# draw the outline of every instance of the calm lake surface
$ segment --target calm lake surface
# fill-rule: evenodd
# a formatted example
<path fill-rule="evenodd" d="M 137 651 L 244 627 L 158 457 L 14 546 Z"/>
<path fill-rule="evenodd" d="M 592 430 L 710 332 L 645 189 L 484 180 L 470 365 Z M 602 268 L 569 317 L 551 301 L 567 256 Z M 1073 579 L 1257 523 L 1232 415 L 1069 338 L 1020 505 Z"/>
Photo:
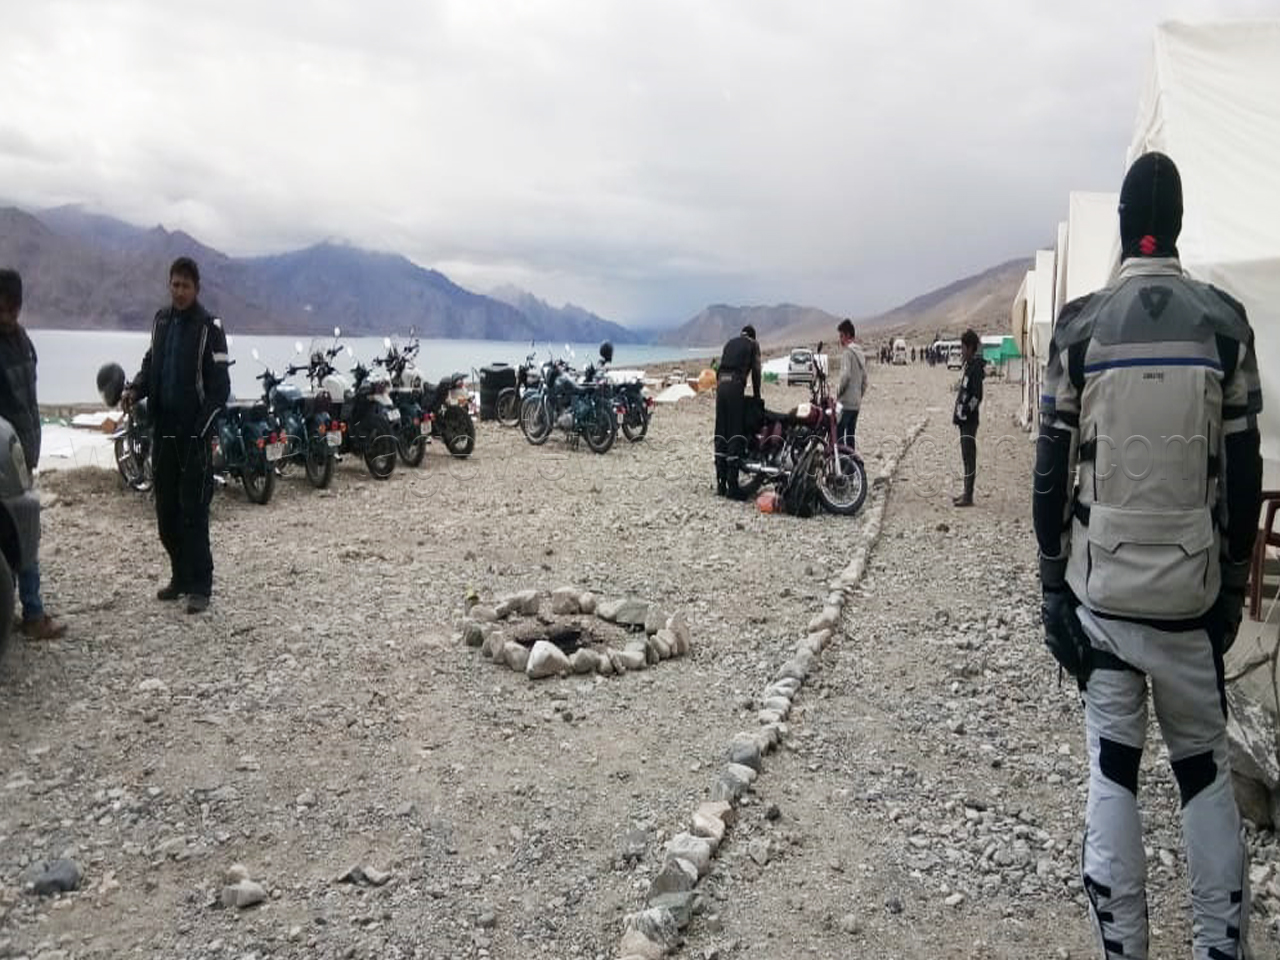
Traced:
<path fill-rule="evenodd" d="M 149 342 L 149 332 L 32 330 L 28 331 L 38 351 L 38 393 L 41 404 L 97 403 L 96 374 L 102 363 L 119 362 L 130 378 L 136 373 Z M 519 365 L 530 351 L 529 342 L 422 339 L 417 364 L 429 380 L 499 362 Z M 263 367 L 253 359 L 252 350 L 256 347 L 262 360 L 278 373 L 300 355 L 295 353 L 296 341 L 307 351 L 313 342 L 309 337 L 232 335 L 230 339 L 232 394 L 244 398 L 258 395 L 262 391 L 255 377 Z M 613 368 L 640 368 L 660 361 L 679 361 L 718 354 L 719 347 L 688 349 L 678 347 L 616 344 Z M 351 347 L 356 357 L 366 364 L 385 352 L 381 337 L 343 337 L 340 343 Z M 598 355 L 598 344 L 570 344 L 579 367 Z M 541 362 L 549 352 L 556 356 L 566 356 L 565 343 L 538 343 L 535 348 Z M 342 368 L 354 362 L 343 357 L 335 364 Z M 315 338 L 315 344 L 330 345 L 331 338 Z"/>

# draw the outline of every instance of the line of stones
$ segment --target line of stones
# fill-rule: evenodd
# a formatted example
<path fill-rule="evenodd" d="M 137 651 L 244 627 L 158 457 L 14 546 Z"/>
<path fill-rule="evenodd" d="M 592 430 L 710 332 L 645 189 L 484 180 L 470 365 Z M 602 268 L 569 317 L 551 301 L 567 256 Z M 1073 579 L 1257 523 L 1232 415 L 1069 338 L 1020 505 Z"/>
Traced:
<path fill-rule="evenodd" d="M 686 617 L 679 613 L 669 616 L 657 606 L 638 599 L 602 600 L 591 593 L 563 586 L 551 591 L 551 613 L 560 616 L 588 615 L 636 632 L 621 649 L 607 648 L 600 652 L 582 647 L 569 656 L 549 641 L 539 640 L 529 647 L 506 637 L 500 626 L 514 615 L 535 617 L 541 612 L 541 593 L 531 589 L 507 596 L 491 606 L 479 603 L 477 598 L 469 598 L 467 614 L 461 624 L 461 641 L 469 647 L 478 647 L 485 658 L 536 679 L 573 674 L 621 675 L 629 671 L 643 670 L 664 660 L 685 655 L 691 651 L 692 638 Z"/>
<path fill-rule="evenodd" d="M 817 665 L 817 659 L 839 630 L 843 607 L 863 579 L 869 554 L 879 537 L 889 490 L 899 464 L 928 422 L 927 415 L 909 431 L 901 447 L 885 463 L 874 485 L 881 490 L 867 513 L 864 538 L 851 563 L 830 585 L 831 590 L 822 609 L 808 624 L 807 634 L 763 694 L 757 730 L 735 734 L 728 747 L 728 761 L 714 782 L 710 797 L 693 812 L 688 829 L 668 840 L 663 865 L 649 886 L 645 909 L 628 915 L 618 953 L 622 960 L 659 960 L 677 948 L 681 932 L 692 919 L 698 882 L 709 873 L 713 858 L 737 818 L 736 805 L 763 770 L 762 757 L 778 747 L 789 731 L 785 721 L 804 682 Z"/>

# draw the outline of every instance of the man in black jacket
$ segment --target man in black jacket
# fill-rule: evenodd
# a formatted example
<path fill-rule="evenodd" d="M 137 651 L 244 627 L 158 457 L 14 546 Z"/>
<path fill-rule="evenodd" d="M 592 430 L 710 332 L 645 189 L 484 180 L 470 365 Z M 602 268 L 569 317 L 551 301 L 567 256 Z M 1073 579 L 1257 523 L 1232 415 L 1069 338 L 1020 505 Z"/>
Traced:
<path fill-rule="evenodd" d="M 23 304 L 23 287 L 20 273 L 11 269 L 0 269 L 0 416 L 9 421 L 19 438 L 28 469 L 34 471 L 38 465 L 41 443 L 41 428 L 36 389 L 37 356 L 33 344 L 18 320 Z M 65 625 L 58 623 L 45 612 L 41 598 L 39 564 L 35 562 L 18 572 L 19 595 L 22 608 L 22 633 L 29 639 L 56 639 L 65 633 Z"/>
<path fill-rule="evenodd" d="M 953 422 L 959 427 L 961 452 L 964 471 L 964 493 L 953 500 L 953 504 L 958 507 L 973 507 L 977 452 L 976 438 L 979 422 L 979 411 L 983 396 L 983 385 L 985 374 L 985 362 L 980 353 L 980 341 L 973 329 L 967 329 L 961 338 L 961 343 L 964 366 L 958 387 Z"/>
<path fill-rule="evenodd" d="M 210 432 L 230 393 L 227 345 L 220 319 L 211 316 L 197 300 L 200 281 L 198 267 L 192 259 L 182 256 L 171 265 L 169 282 L 172 306 L 156 312 L 150 346 L 125 398 L 126 405 L 148 396 L 155 433 L 153 448 L 154 487 L 159 536 L 171 562 L 171 581 L 157 592 L 157 599 L 170 602 L 186 594 L 188 614 L 207 610 L 212 588 L 213 564 L 209 540 L 209 506 L 214 488 L 210 458 Z"/>
<path fill-rule="evenodd" d="M 733 338 L 725 345 L 718 367 L 715 436 L 715 459 L 718 495 L 741 501 L 744 497 L 739 486 L 739 465 L 745 445 L 745 389 L 747 378 L 751 378 L 754 395 L 758 401 L 761 394 L 761 358 L 754 327 L 747 324 L 738 337 Z"/>

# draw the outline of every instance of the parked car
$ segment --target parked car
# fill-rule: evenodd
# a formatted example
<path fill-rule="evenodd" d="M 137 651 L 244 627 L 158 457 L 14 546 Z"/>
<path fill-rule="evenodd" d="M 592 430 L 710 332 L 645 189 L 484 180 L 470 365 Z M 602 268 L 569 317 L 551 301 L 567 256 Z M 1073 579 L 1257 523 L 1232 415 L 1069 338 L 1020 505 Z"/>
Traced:
<path fill-rule="evenodd" d="M 796 384 L 813 384 L 813 352 L 805 348 L 796 348 L 791 351 L 789 358 L 785 384 L 789 386 Z"/>
<path fill-rule="evenodd" d="M 947 370 L 957 369 L 961 369 L 964 365 L 962 349 L 960 346 L 951 346 L 947 355 Z"/>
<path fill-rule="evenodd" d="M 894 340 L 892 351 L 892 363 L 895 365 L 906 365 L 909 361 L 909 349 L 905 339 L 899 338 Z"/>

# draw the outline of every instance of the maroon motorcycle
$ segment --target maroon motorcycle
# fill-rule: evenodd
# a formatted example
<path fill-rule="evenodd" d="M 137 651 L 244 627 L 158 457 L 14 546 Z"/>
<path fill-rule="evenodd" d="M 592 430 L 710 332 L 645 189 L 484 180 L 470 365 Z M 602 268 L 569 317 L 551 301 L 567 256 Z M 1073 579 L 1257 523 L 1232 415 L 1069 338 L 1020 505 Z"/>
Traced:
<path fill-rule="evenodd" d="M 762 401 L 747 399 L 747 447 L 741 463 L 740 488 L 751 497 L 767 482 L 783 485 L 798 466 L 810 463 L 810 456 L 816 458 L 818 498 L 824 509 L 839 515 L 853 516 L 863 507 L 868 490 L 865 466 L 857 451 L 840 441 L 837 430 L 838 418 L 836 400 L 830 395 L 826 371 L 817 360 L 823 346 L 820 342 L 812 357 L 811 401 L 800 404 L 787 413 L 767 411 Z"/>

